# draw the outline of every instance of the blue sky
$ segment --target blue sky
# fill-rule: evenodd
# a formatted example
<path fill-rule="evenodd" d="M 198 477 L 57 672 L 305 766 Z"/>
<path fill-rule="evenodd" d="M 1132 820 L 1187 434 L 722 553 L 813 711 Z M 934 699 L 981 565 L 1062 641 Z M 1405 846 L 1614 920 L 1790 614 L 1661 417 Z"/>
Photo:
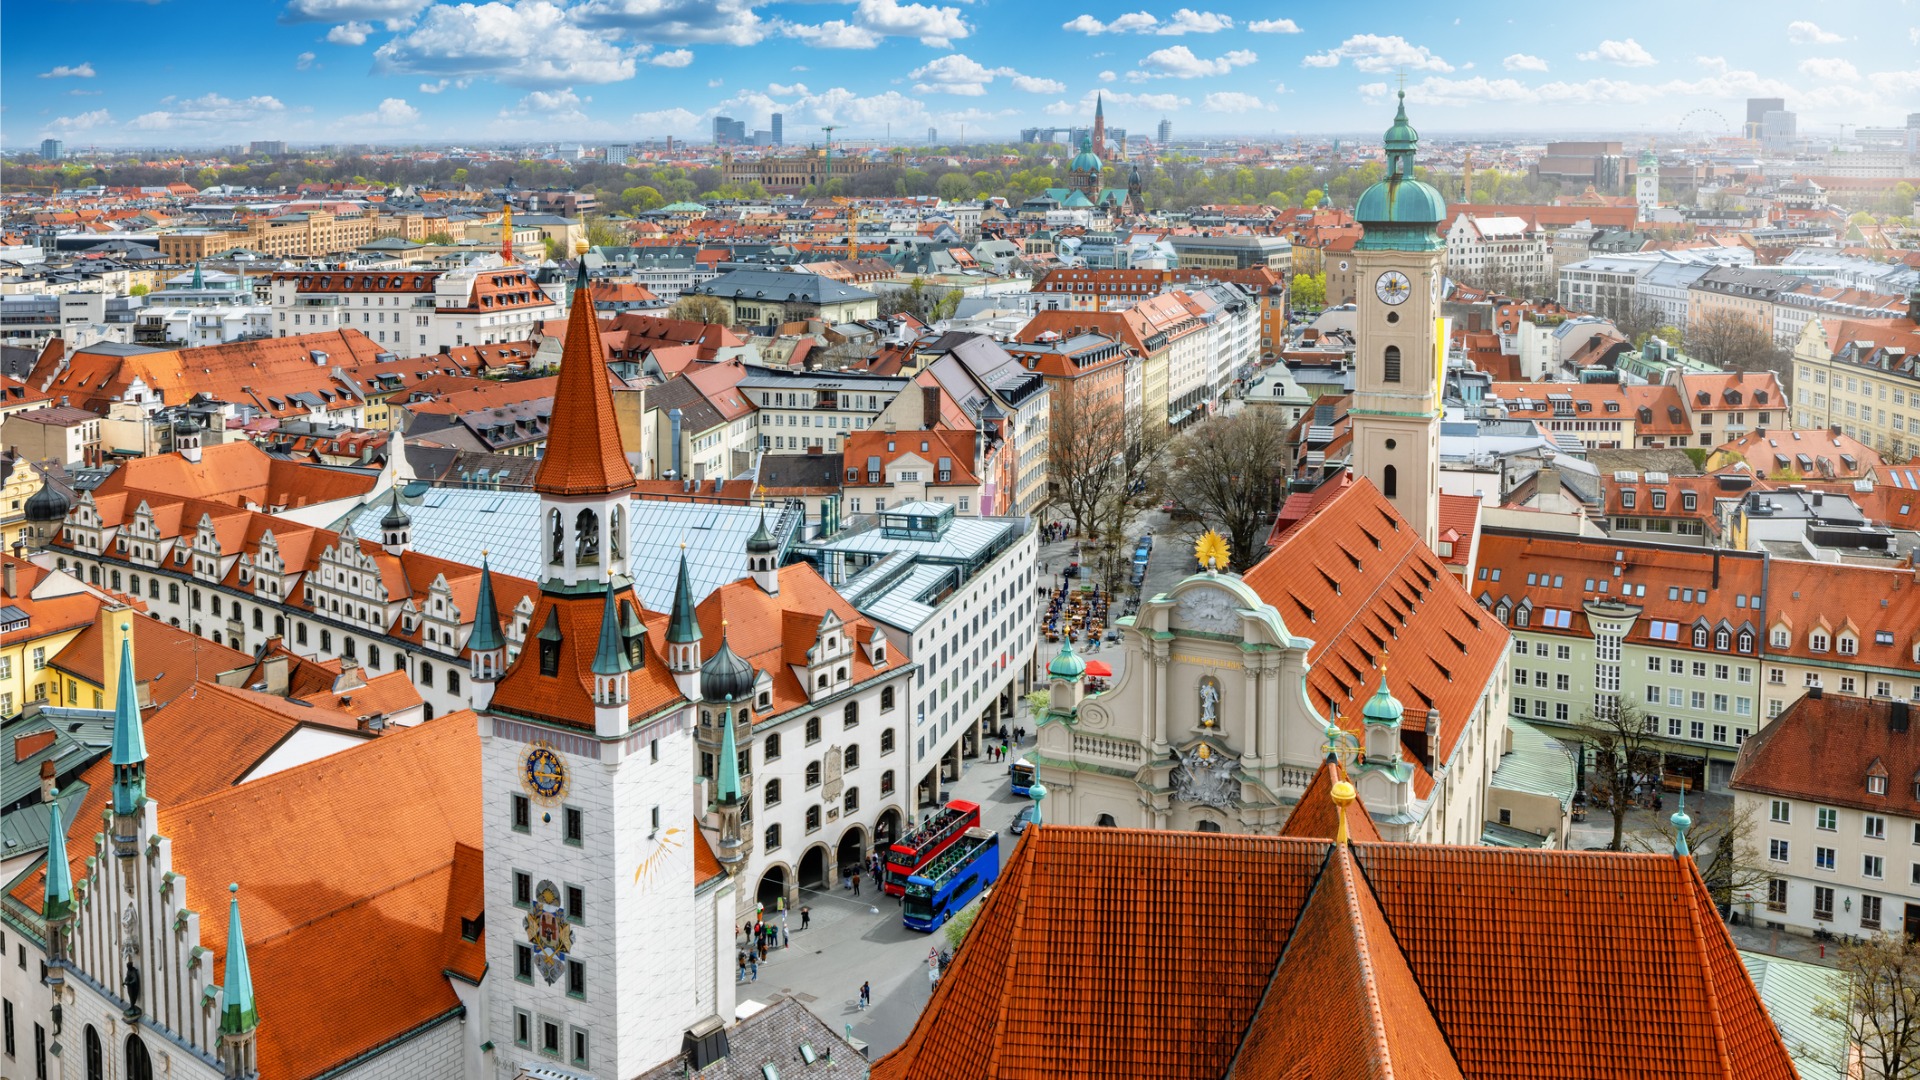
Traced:
<path fill-rule="evenodd" d="M 859 0 L 760 3 L 755 0 L 526 0 L 480 3 L 398 0 L 20 0 L 0 17 L 0 141 L 12 147 L 61 136 L 70 146 L 211 146 L 271 137 L 298 142 L 461 143 L 704 137 L 717 113 L 763 128 L 771 111 L 783 111 L 790 144 L 830 122 L 845 126 L 839 137 L 917 139 L 937 125 L 944 139 L 1084 121 L 1096 91 L 1107 93 L 1109 123 L 1148 134 L 1164 114 L 1181 133 L 1270 134 L 1370 131 L 1385 126 L 1392 83 L 1404 71 L 1416 125 L 1427 131 L 1557 131 L 1674 132 L 1692 109 L 1713 110 L 1738 129 L 1747 96 L 1785 96 L 1806 131 L 1838 132 L 1840 124 L 1896 125 L 1920 105 L 1920 0 L 1826 3 L 1614 3 L 1583 5 L 1480 5 L 1457 17 L 1438 5 L 1232 3 L 1104 8 L 1069 2 Z M 1703 113 L 1687 126 L 1707 130 L 1715 121 Z"/>

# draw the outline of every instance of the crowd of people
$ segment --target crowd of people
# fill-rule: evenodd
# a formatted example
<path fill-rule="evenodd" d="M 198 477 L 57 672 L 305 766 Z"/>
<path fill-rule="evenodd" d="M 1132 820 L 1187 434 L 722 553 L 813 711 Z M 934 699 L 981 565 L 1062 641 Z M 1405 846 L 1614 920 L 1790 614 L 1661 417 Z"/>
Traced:
<path fill-rule="evenodd" d="M 1048 641 L 1057 643 L 1065 636 L 1079 643 L 1090 644 L 1097 643 L 1108 627 L 1109 594 L 1097 583 L 1085 590 L 1074 589 L 1069 583 L 1064 583 L 1055 591 L 1050 593 L 1045 618 L 1045 633 Z"/>

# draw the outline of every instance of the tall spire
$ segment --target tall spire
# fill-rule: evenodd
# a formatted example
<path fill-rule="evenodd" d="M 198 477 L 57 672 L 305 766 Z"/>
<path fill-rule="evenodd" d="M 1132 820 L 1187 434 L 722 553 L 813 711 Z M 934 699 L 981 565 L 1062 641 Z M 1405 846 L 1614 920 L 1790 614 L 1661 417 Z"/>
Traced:
<path fill-rule="evenodd" d="M 198 290 L 204 289 L 204 282 L 201 262 L 195 261 L 193 275 L 191 282 L 191 289 Z"/>
<path fill-rule="evenodd" d="M 1681 857 L 1689 856 L 1690 852 L 1687 833 L 1692 821 L 1685 809 L 1685 794 L 1687 785 L 1683 781 L 1680 791 L 1678 810 L 1669 818 L 1676 831 L 1675 855 Z"/>
<path fill-rule="evenodd" d="M 673 606 L 671 613 L 667 639 L 669 644 L 683 644 L 700 641 L 701 632 L 696 616 L 685 549 L 683 544 Z"/>
<path fill-rule="evenodd" d="M 48 924 L 69 917 L 74 911 L 70 866 L 66 848 L 66 828 L 59 799 L 58 789 L 48 792 L 49 812 L 49 835 L 42 916 Z"/>
<path fill-rule="evenodd" d="M 605 600 L 596 653 L 590 668 L 593 674 L 604 676 L 620 675 L 631 669 L 622 637 L 619 617 L 615 599 L 616 589 L 610 587 L 605 590 Z"/>
<path fill-rule="evenodd" d="M 740 801 L 741 785 L 736 737 L 734 733 L 735 720 L 733 699 L 730 695 L 724 704 L 722 715 L 722 736 L 717 767 L 716 800 L 727 805 Z"/>
<path fill-rule="evenodd" d="M 147 757 L 133 665 L 130 636 L 122 641 L 120 672 L 115 704 L 115 718 L 111 757 L 114 775 L 114 809 L 116 814 L 129 815 L 136 813 L 145 800 L 145 781 L 144 766 Z"/>
<path fill-rule="evenodd" d="M 1104 103 L 1103 94 L 1096 94 L 1096 108 L 1091 139 L 1093 144 L 1093 151 L 1097 154 L 1104 154 L 1106 146 L 1106 128 L 1104 116 Z"/>
<path fill-rule="evenodd" d="M 234 882 L 230 887 L 230 907 L 223 991 L 224 997 L 220 1028 L 223 1035 L 242 1035 L 256 1028 L 259 1019 L 255 1002 L 237 897 L 238 885 Z"/>
<path fill-rule="evenodd" d="M 555 388 L 549 436 L 536 477 L 536 491 L 551 495 L 604 495 L 633 488 L 635 480 L 620 439 L 601 339 L 583 257 L 576 275 L 558 381 Z"/>
<path fill-rule="evenodd" d="M 474 617 L 474 628 L 469 637 L 468 646 L 472 651 L 502 649 L 505 645 L 496 604 L 488 559 L 483 552 L 483 563 Z"/>

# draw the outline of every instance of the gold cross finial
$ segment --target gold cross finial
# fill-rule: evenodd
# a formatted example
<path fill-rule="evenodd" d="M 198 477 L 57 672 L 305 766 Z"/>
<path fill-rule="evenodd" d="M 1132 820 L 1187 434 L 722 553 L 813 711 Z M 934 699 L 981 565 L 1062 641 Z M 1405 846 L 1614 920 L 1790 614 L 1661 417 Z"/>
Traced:
<path fill-rule="evenodd" d="M 1403 67 L 1397 74 L 1398 86 L 1403 95 L 1406 84 L 1406 73 Z"/>

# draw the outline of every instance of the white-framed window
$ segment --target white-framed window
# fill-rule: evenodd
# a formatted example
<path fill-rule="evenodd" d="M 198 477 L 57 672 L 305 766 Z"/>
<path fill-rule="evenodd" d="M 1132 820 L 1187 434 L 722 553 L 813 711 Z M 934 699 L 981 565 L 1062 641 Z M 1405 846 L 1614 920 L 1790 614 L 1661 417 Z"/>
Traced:
<path fill-rule="evenodd" d="M 1770 803 L 1770 813 L 1769 820 L 1776 823 L 1789 824 L 1791 820 L 1791 800 L 1773 799 Z"/>
<path fill-rule="evenodd" d="M 1832 872 L 1837 869 L 1837 853 L 1835 848 L 1816 846 L 1815 851 L 1815 869 Z"/>
<path fill-rule="evenodd" d="M 1885 839 L 1886 831 L 1885 827 L 1886 823 L 1884 816 L 1866 813 L 1863 817 L 1863 836 L 1870 839 Z"/>
<path fill-rule="evenodd" d="M 1864 854 L 1862 864 L 1862 876 L 1871 879 L 1880 879 L 1884 877 L 1884 858 L 1877 854 Z"/>
<path fill-rule="evenodd" d="M 1790 841 L 1773 837 L 1769 842 L 1769 861 L 1785 863 L 1789 861 L 1790 851 Z"/>
<path fill-rule="evenodd" d="M 1837 827 L 1837 808 L 1821 807 L 1816 809 L 1816 828 L 1822 831 L 1835 831 Z"/>

